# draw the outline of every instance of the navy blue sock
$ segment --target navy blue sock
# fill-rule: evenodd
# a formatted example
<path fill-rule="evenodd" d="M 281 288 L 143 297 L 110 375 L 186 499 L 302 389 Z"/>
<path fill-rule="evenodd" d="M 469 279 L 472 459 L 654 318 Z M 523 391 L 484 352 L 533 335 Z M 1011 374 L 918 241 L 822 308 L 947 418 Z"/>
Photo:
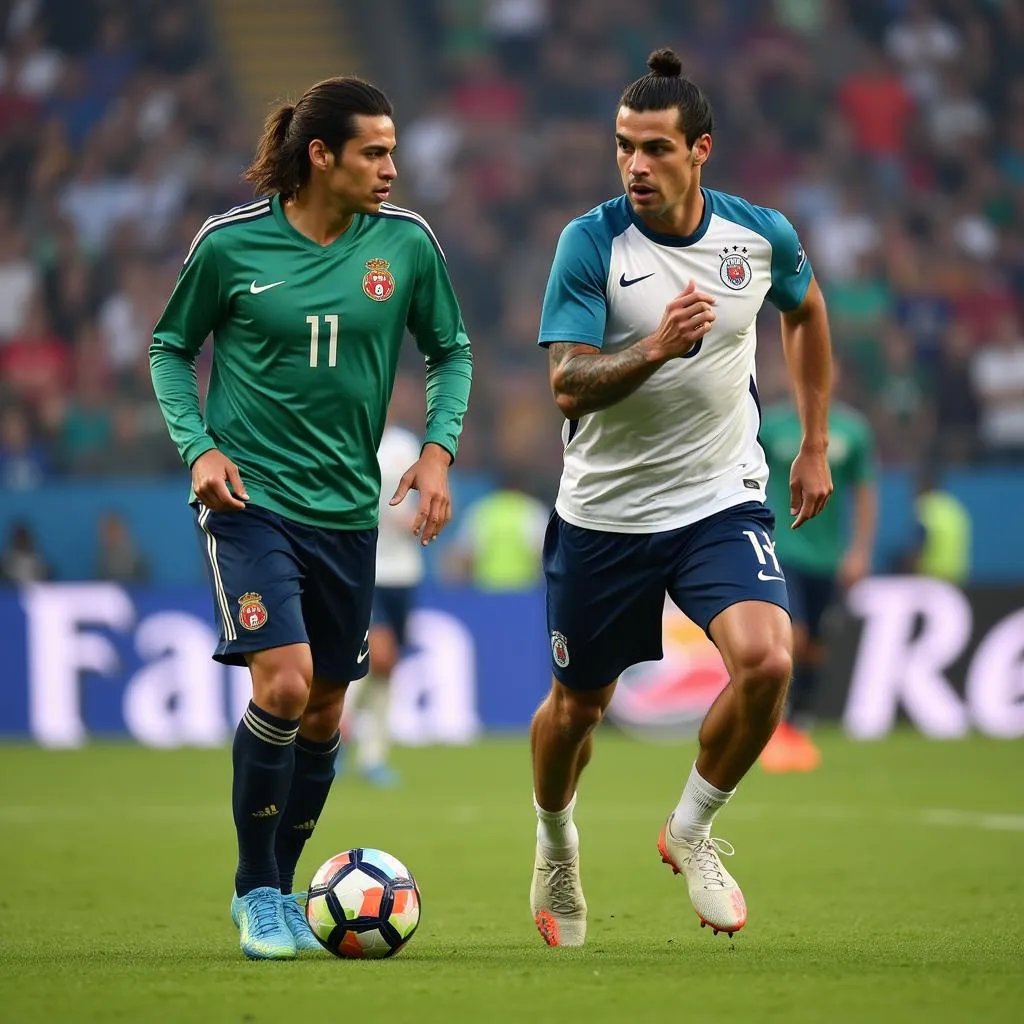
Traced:
<path fill-rule="evenodd" d="M 314 741 L 298 735 L 294 744 L 294 771 L 288 800 L 277 831 L 275 850 L 281 890 L 284 894 L 291 893 L 295 869 L 305 843 L 311 835 L 324 806 L 335 775 L 335 764 L 341 736 L 337 733 L 327 742 Z"/>
<path fill-rule="evenodd" d="M 250 702 L 236 730 L 232 751 L 233 767 L 232 804 L 238 844 L 238 865 L 235 878 L 235 891 L 240 897 L 256 888 L 266 886 L 277 888 L 279 881 L 274 848 L 275 838 L 291 785 L 294 763 L 294 742 L 300 720 L 281 719 Z"/>

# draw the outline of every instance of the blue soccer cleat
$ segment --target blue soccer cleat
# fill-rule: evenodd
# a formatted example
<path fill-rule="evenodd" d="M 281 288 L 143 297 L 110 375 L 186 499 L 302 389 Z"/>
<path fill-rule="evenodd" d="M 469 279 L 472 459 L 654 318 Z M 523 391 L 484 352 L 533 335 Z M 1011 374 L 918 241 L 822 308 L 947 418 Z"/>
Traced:
<path fill-rule="evenodd" d="M 360 768 L 360 776 L 366 782 L 378 788 L 393 788 L 399 785 L 401 781 L 400 774 L 384 762 Z"/>
<path fill-rule="evenodd" d="M 279 890 L 271 887 L 258 887 L 242 897 L 233 894 L 231 904 L 231 919 L 240 931 L 240 946 L 243 953 L 248 959 L 270 959 L 274 960 L 295 959 L 297 952 L 296 942 L 285 920 L 282 896 Z"/>
<path fill-rule="evenodd" d="M 282 895 L 282 905 L 285 922 L 293 938 L 296 948 L 300 952 L 311 950 L 319 950 L 323 948 L 310 928 L 305 915 L 307 892 L 302 892 Z"/>

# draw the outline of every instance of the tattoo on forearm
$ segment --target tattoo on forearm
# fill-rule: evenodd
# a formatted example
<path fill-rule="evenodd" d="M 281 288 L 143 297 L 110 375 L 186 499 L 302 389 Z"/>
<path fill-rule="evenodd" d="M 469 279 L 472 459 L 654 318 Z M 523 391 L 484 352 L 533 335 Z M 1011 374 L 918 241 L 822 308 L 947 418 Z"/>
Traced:
<path fill-rule="evenodd" d="M 579 415 L 612 406 L 630 394 L 658 368 L 649 362 L 642 348 L 636 344 L 614 353 L 571 353 L 576 346 L 571 343 L 556 343 L 549 346 L 549 356 L 553 368 L 558 368 L 553 375 L 556 393 L 570 397 L 578 407 Z"/>

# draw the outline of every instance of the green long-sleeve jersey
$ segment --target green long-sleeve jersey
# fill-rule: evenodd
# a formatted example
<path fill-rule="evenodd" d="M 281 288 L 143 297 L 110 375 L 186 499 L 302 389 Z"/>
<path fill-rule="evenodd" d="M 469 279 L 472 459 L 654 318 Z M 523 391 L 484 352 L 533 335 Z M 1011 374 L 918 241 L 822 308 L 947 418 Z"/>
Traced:
<path fill-rule="evenodd" d="M 849 544 L 849 504 L 852 493 L 859 485 L 873 483 L 876 473 L 873 435 L 867 420 L 853 409 L 838 401 L 830 405 L 828 424 L 828 460 L 836 492 L 822 511 L 795 531 L 789 528 L 789 478 L 791 466 L 800 449 L 803 433 L 799 415 L 793 402 L 783 402 L 765 409 L 758 434 L 770 469 L 766 500 L 778 520 L 775 538 L 776 551 L 784 570 L 788 567 L 819 575 L 835 575 Z"/>
<path fill-rule="evenodd" d="M 361 530 L 377 525 L 380 479 L 377 456 L 405 330 L 409 330 L 425 358 L 427 419 L 423 443 L 436 443 L 455 455 L 470 391 L 472 364 L 469 342 L 441 250 L 427 222 L 417 214 L 385 203 L 377 214 L 359 215 L 336 241 L 323 247 L 300 233 L 287 221 L 278 195 L 241 206 L 206 221 L 193 242 L 163 314 L 155 327 L 150 359 L 154 388 L 171 436 L 186 466 L 215 446 L 236 463 L 251 502 L 313 526 Z M 205 406 L 201 411 L 195 368 L 197 354 L 211 332 L 214 340 L 212 370 Z"/>

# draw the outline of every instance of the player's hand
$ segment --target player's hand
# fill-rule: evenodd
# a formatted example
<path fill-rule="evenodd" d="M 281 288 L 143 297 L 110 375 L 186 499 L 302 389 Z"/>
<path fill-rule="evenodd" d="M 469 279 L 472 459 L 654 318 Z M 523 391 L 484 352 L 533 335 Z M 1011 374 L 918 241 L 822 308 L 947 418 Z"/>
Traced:
<path fill-rule="evenodd" d="M 866 576 L 870 570 L 870 557 L 856 548 L 851 548 L 843 558 L 838 571 L 838 578 L 841 588 L 847 590 Z"/>
<path fill-rule="evenodd" d="M 831 475 L 826 449 L 807 450 L 802 448 L 792 464 L 790 478 L 790 514 L 796 516 L 791 528 L 797 529 L 805 522 L 820 513 L 827 503 L 833 490 Z"/>
<path fill-rule="evenodd" d="M 685 289 L 667 304 L 658 328 L 650 337 L 652 347 L 656 357 L 666 360 L 684 356 L 707 334 L 716 318 L 713 307 L 717 300 L 712 296 L 697 290 L 695 282 L 691 280 Z"/>
<path fill-rule="evenodd" d="M 389 504 L 393 506 L 398 505 L 412 489 L 417 490 L 420 496 L 419 506 L 412 528 L 413 534 L 421 538 L 421 543 L 425 546 L 434 540 L 451 518 L 451 502 L 448 479 L 448 470 L 451 460 L 450 454 L 439 445 L 428 443 L 424 448 L 418 461 L 402 476 L 397 489 Z"/>
<path fill-rule="evenodd" d="M 192 466 L 192 487 L 199 500 L 207 507 L 215 511 L 230 511 L 246 508 L 244 502 L 250 499 L 241 480 L 238 467 L 218 449 L 212 449 L 197 457 Z"/>

